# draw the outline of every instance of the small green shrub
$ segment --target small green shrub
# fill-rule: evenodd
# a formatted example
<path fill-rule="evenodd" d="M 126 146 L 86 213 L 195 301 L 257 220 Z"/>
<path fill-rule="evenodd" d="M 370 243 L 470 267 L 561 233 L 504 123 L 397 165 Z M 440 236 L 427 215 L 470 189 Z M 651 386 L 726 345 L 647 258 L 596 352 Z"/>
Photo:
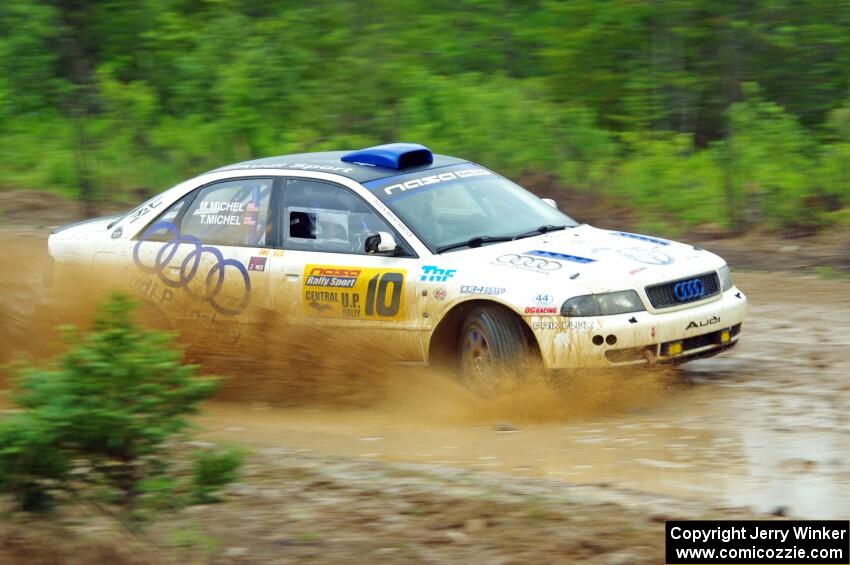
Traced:
<path fill-rule="evenodd" d="M 193 480 L 192 498 L 193 502 L 202 503 L 215 502 L 219 500 L 219 493 L 223 487 L 237 479 L 244 459 L 244 454 L 241 450 L 234 448 L 225 448 L 216 450 L 199 450 L 194 456 L 192 482 Z"/>
<path fill-rule="evenodd" d="M 24 415 L 16 414 L 0 422 L 0 492 L 11 493 L 22 509 L 30 511 L 43 511 L 51 506 L 58 486 L 67 481 L 71 467 L 71 459 L 67 451 L 57 448 L 61 441 L 62 430 L 45 420 Z"/>
<path fill-rule="evenodd" d="M 156 475 L 142 481 L 139 486 L 140 496 L 140 506 L 154 511 L 165 510 L 175 510 L 183 507 L 187 505 L 186 497 L 182 495 L 180 480 L 174 476 L 170 476 Z"/>
<path fill-rule="evenodd" d="M 56 493 L 67 491 L 116 504 L 121 514 L 132 515 L 142 494 L 147 499 L 163 499 L 176 489 L 177 474 L 169 447 L 189 425 L 187 417 L 197 411 L 197 405 L 216 389 L 215 379 L 195 377 L 195 366 L 182 364 L 180 351 L 173 348 L 170 334 L 140 329 L 132 320 L 133 301 L 117 293 L 101 304 L 91 332 L 81 336 L 70 331 L 70 349 L 49 368 L 28 368 L 20 374 L 13 400 L 24 411 L 0 421 L 0 492 L 13 494 L 24 509 L 40 511 L 56 501 Z M 220 471 L 209 473 L 205 483 L 212 493 L 234 475 L 240 461 L 230 456 L 206 464 Z"/>

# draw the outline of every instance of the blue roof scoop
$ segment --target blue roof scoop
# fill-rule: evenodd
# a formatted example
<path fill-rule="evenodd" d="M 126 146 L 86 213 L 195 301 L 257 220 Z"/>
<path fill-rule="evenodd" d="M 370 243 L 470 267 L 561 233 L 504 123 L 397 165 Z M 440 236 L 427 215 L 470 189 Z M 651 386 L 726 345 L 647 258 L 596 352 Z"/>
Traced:
<path fill-rule="evenodd" d="M 394 169 L 403 169 L 431 164 L 433 160 L 433 154 L 429 149 L 420 144 L 408 143 L 391 143 L 372 147 L 345 154 L 340 159 L 345 162 L 365 164 Z"/>

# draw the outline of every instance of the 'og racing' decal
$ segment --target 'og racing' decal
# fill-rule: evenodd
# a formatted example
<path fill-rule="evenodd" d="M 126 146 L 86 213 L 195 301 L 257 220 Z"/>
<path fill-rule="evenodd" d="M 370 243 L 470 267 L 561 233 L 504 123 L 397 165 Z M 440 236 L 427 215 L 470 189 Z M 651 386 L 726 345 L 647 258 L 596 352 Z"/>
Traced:
<path fill-rule="evenodd" d="M 303 274 L 303 306 L 305 314 L 314 317 L 377 320 L 400 320 L 405 316 L 404 270 L 307 264 Z"/>

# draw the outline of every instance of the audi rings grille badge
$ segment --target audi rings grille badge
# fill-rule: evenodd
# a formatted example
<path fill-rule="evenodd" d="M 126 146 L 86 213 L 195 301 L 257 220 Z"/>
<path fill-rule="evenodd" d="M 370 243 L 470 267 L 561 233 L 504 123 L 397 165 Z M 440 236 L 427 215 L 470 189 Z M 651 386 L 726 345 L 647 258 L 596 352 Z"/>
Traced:
<path fill-rule="evenodd" d="M 177 227 L 171 222 L 158 222 L 147 229 L 133 248 L 133 259 L 138 268 L 148 274 L 156 274 L 163 284 L 171 288 L 182 288 L 196 299 L 208 302 L 218 313 L 227 316 L 237 315 L 246 307 L 250 299 L 251 285 L 249 274 L 245 266 L 237 260 L 231 258 L 225 259 L 219 249 L 204 245 L 195 237 L 181 235 Z M 167 230 L 172 238 L 162 244 L 155 256 L 153 265 L 146 265 L 140 255 L 141 244 L 146 243 L 151 235 L 161 229 Z M 222 305 L 219 299 L 228 272 L 234 272 L 242 285 L 242 295 L 239 301 L 234 304 Z M 182 243 L 193 247 L 183 259 L 179 267 L 168 268 Z M 201 265 L 204 254 L 210 255 L 215 261 L 206 273 L 202 273 Z M 190 285 L 197 277 L 203 277 L 203 284 Z M 173 272 L 170 276 L 165 271 Z"/>
<path fill-rule="evenodd" d="M 694 300 L 703 297 L 705 294 L 705 287 L 703 281 L 700 279 L 693 279 L 684 281 L 676 283 L 673 287 L 673 292 L 676 299 L 680 302 L 685 302 Z"/>
<path fill-rule="evenodd" d="M 497 258 L 497 262 L 501 263 L 530 268 L 542 271 L 554 271 L 560 269 L 563 265 L 559 262 L 555 261 L 533 256 L 516 254 L 506 254 Z"/>

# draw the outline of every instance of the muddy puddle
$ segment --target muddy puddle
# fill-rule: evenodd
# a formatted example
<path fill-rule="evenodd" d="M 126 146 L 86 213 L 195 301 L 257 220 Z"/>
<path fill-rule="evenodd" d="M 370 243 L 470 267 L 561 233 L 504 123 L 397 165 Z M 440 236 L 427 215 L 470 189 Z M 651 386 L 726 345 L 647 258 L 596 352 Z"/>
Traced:
<path fill-rule="evenodd" d="M 201 422 L 210 437 L 347 456 L 482 469 L 701 499 L 713 504 L 815 518 L 843 518 L 850 514 L 850 321 L 850 285 L 813 279 L 750 274 L 738 276 L 740 285 L 748 291 L 753 302 L 744 340 L 737 348 L 723 356 L 687 364 L 668 375 L 591 375 L 564 388 L 538 384 L 494 399 L 476 398 L 450 381 L 414 368 L 399 368 L 393 393 L 369 407 L 275 407 L 266 403 L 214 402 Z"/>
<path fill-rule="evenodd" d="M 678 382 L 655 394 L 654 401 L 637 408 L 570 416 L 566 408 L 550 422 L 540 422 L 542 415 L 529 410 L 532 421 L 525 421 L 516 404 L 507 409 L 474 400 L 465 405 L 462 396 L 443 396 L 443 403 L 429 414 L 423 402 L 354 409 L 302 408 L 277 408 L 261 403 L 214 402 L 201 422 L 209 438 L 281 446 L 318 453 L 489 470 L 701 499 L 723 506 L 748 506 L 763 512 L 778 512 L 815 518 L 842 518 L 850 514 L 850 426 L 837 415 L 834 397 L 821 390 L 782 392 L 765 390 L 758 377 L 764 369 L 749 359 L 733 357 L 715 361 L 701 361 L 681 370 Z"/>

